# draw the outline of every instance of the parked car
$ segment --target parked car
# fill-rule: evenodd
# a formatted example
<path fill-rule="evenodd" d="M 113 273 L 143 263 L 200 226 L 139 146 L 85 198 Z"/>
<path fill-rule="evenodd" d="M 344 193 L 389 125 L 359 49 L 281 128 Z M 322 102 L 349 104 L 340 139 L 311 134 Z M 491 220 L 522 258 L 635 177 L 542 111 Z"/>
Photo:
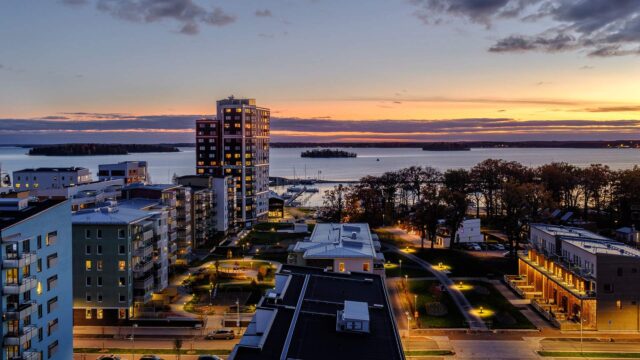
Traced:
<path fill-rule="evenodd" d="M 476 251 L 480 251 L 482 250 L 480 246 L 476 243 L 468 243 L 464 245 L 466 250 Z"/>
<path fill-rule="evenodd" d="M 235 335 L 233 329 L 223 328 L 211 332 L 207 335 L 205 337 L 206 340 L 225 339 L 229 340 L 235 338 Z"/>
<path fill-rule="evenodd" d="M 115 355 L 103 355 L 99 357 L 98 356 L 97 360 L 121 360 L 121 358 L 119 356 Z"/>
<path fill-rule="evenodd" d="M 144 355 L 138 360 L 164 360 L 156 355 Z"/>
<path fill-rule="evenodd" d="M 219 357 L 214 355 L 200 355 L 198 358 L 198 360 L 223 360 Z"/>
<path fill-rule="evenodd" d="M 506 250 L 505 249 L 504 245 L 503 245 L 499 243 L 491 243 L 487 245 L 490 250 L 502 251 Z"/>

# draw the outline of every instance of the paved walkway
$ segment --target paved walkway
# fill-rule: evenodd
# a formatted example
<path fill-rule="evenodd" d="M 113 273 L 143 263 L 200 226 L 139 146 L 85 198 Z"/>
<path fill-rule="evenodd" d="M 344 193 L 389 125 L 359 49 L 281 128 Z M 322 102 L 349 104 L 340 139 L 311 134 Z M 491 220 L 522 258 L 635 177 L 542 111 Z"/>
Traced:
<path fill-rule="evenodd" d="M 487 331 L 488 328 L 481 318 L 471 313 L 472 307 L 461 291 L 456 288 L 452 280 L 448 277 L 446 273 L 437 270 L 429 263 L 414 255 L 402 252 L 401 250 L 394 246 L 389 244 L 384 244 L 387 248 L 411 260 L 422 267 L 424 269 L 433 273 L 436 278 L 440 282 L 446 287 L 454 302 L 467 321 L 471 330 Z"/>
<path fill-rule="evenodd" d="M 502 281 L 498 280 L 488 280 L 488 282 L 492 284 L 511 304 L 520 308 L 527 307 L 519 311 L 533 324 L 540 330 L 549 329 L 555 329 L 554 327 L 540 316 L 529 306 L 530 300 L 517 297 Z"/>

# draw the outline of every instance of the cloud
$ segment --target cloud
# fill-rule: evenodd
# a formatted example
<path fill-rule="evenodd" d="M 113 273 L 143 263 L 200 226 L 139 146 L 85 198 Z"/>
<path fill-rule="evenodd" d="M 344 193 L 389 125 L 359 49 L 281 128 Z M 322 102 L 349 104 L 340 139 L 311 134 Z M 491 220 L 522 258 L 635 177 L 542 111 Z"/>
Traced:
<path fill-rule="evenodd" d="M 593 112 L 599 113 L 610 112 L 640 112 L 640 105 L 636 106 L 613 106 L 607 107 L 589 108 L 580 110 L 580 111 Z"/>
<path fill-rule="evenodd" d="M 488 50 L 497 53 L 539 51 L 546 52 L 581 51 L 592 57 L 605 57 L 635 55 L 640 55 L 640 1 L 634 0 L 489 0 L 485 1 L 475 0 L 409 0 L 416 9 L 415 14 L 419 19 L 428 24 L 440 24 L 448 18 L 461 18 L 490 27 L 493 22 L 509 18 L 518 18 L 524 21 L 543 23 L 546 29 L 541 32 L 530 34 L 513 34 L 496 41 Z"/>
<path fill-rule="evenodd" d="M 273 16 L 272 12 L 268 9 L 263 9 L 265 10 L 256 10 L 255 15 L 258 17 L 271 17 Z"/>
<path fill-rule="evenodd" d="M 84 5 L 88 4 L 89 1 L 87 0 L 61 0 L 62 3 L 66 5 L 70 5 L 75 6 Z"/>
<path fill-rule="evenodd" d="M 215 7 L 210 10 L 206 9 L 192 0 L 96 0 L 96 8 L 100 11 L 104 12 L 112 16 L 126 21 L 140 23 L 152 23 L 170 20 L 179 24 L 179 33 L 190 35 L 198 34 L 200 30 L 200 25 L 219 26 L 223 26 L 228 25 L 236 21 L 236 16 L 227 13 L 219 7 Z M 77 5 L 90 2 L 87 0 L 62 0 L 64 4 Z"/>
<path fill-rule="evenodd" d="M 619 139 L 636 139 L 640 137 L 640 120 L 615 120 L 603 121 L 581 120 L 530 120 L 522 121 L 509 118 L 485 118 L 422 120 L 334 120 L 325 115 L 308 119 L 273 117 L 271 123 L 272 141 L 362 141 L 376 139 L 381 141 L 480 140 L 534 140 L 565 139 L 570 136 L 574 139 L 612 140 Z M 137 116 L 115 113 L 71 112 L 31 119 L 0 118 L 0 143 L 9 144 L 79 142 L 194 142 L 195 120 L 202 115 L 159 115 Z"/>

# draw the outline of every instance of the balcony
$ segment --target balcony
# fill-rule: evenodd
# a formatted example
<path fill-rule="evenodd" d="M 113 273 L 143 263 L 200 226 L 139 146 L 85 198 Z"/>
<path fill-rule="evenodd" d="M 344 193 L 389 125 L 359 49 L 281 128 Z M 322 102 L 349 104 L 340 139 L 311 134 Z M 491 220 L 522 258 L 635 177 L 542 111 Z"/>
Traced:
<path fill-rule="evenodd" d="M 154 234 L 153 230 L 148 230 L 144 232 L 142 237 L 143 241 L 147 241 L 152 239 L 154 235 Z"/>
<path fill-rule="evenodd" d="M 151 244 L 146 244 L 142 246 L 141 246 L 135 250 L 134 251 L 134 256 L 146 258 L 152 256 L 153 252 L 153 245 Z"/>
<path fill-rule="evenodd" d="M 178 249 L 178 247 L 176 243 L 172 243 L 169 247 L 169 253 L 172 254 L 176 253 Z"/>
<path fill-rule="evenodd" d="M 3 268 L 21 268 L 36 262 L 37 257 L 35 253 L 24 253 L 20 254 L 14 253 L 7 253 L 5 257 L 2 262 Z"/>
<path fill-rule="evenodd" d="M 134 275 L 140 275 L 141 273 L 145 273 L 149 271 L 153 268 L 153 261 L 150 260 L 152 259 L 145 259 L 137 264 L 133 267 Z"/>
<path fill-rule="evenodd" d="M 29 325 L 20 330 L 16 332 L 7 332 L 4 337 L 4 345 L 15 345 L 19 346 L 25 344 L 26 342 L 31 340 L 37 336 L 37 327 L 33 325 Z"/>
<path fill-rule="evenodd" d="M 15 283 L 5 283 L 3 286 L 3 290 L 4 294 L 8 295 L 21 294 L 26 292 L 36 287 L 37 283 L 35 276 L 31 276 L 23 278 L 21 282 Z"/>
<path fill-rule="evenodd" d="M 153 289 L 154 283 L 154 279 L 152 275 L 150 275 L 146 277 L 146 278 L 134 280 L 134 288 L 137 289 L 146 291 L 150 291 Z"/>
<path fill-rule="evenodd" d="M 19 304 L 7 304 L 7 308 L 4 314 L 7 320 L 21 320 L 30 315 L 31 315 L 37 311 L 36 301 L 30 301 Z"/>

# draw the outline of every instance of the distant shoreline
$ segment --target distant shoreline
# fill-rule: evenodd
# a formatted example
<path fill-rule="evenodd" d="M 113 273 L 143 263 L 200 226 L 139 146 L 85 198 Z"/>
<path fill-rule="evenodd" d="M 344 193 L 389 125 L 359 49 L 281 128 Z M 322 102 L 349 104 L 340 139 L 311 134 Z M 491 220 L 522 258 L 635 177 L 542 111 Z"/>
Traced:
<path fill-rule="evenodd" d="M 94 156 L 117 155 L 127 155 L 135 153 L 168 153 L 181 152 L 177 147 L 161 145 L 145 144 L 64 144 L 60 145 L 42 145 L 31 147 L 27 154 L 30 156 Z"/>
<path fill-rule="evenodd" d="M 576 149 L 608 149 L 631 148 L 640 149 L 640 140 L 615 140 L 611 141 L 515 141 L 511 142 L 505 141 L 470 141 L 448 142 L 377 142 L 373 143 L 363 142 L 328 142 L 324 143 L 306 142 L 271 142 L 271 148 L 422 148 L 426 150 L 447 151 L 447 147 L 453 151 L 460 151 L 457 149 L 490 148 L 553 148 Z M 63 144 L 0 144 L 0 147 L 10 147 L 31 148 L 47 146 L 63 146 L 75 144 L 76 143 L 65 143 Z M 195 143 L 162 143 L 158 144 L 144 144 L 148 145 L 181 148 L 196 147 Z M 134 145 L 132 144 L 101 144 L 104 145 Z"/>

